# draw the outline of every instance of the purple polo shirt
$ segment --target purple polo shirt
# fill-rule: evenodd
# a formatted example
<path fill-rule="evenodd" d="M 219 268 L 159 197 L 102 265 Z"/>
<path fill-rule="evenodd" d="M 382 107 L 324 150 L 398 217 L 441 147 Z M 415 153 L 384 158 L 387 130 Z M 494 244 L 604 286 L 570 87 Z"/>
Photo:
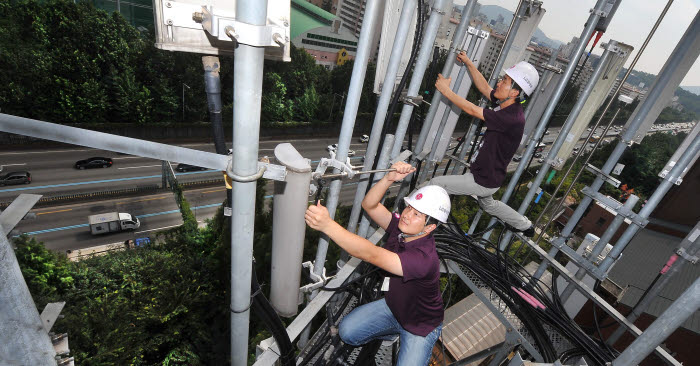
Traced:
<path fill-rule="evenodd" d="M 389 234 L 384 248 L 398 254 L 402 266 L 403 276 L 396 276 L 389 273 L 390 279 L 389 290 L 385 297 L 386 303 L 401 326 L 408 331 L 413 334 L 425 337 L 442 323 L 444 315 L 443 304 L 440 289 L 439 259 L 436 250 L 434 237 L 430 235 L 407 243 L 399 242 L 398 236 L 401 232 L 398 228 L 399 214 L 393 212 L 391 221 L 386 230 Z"/>
<path fill-rule="evenodd" d="M 522 106 L 517 102 L 505 108 L 496 111 L 488 109 L 483 110 L 485 124 L 487 128 L 483 138 L 483 143 L 474 162 L 470 165 L 470 171 L 473 175 L 476 183 L 487 188 L 499 188 L 505 179 L 507 168 L 520 143 L 524 130 L 525 120 Z M 492 101 L 497 100 L 494 96 L 495 90 L 490 95 Z"/>

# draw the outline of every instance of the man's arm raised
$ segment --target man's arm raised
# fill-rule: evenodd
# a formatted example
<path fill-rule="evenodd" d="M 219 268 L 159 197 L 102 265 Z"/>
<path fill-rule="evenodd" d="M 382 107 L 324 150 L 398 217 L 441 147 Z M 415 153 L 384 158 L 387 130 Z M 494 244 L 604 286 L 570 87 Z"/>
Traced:
<path fill-rule="evenodd" d="M 487 81 L 484 77 L 478 70 L 474 63 L 469 59 L 464 51 L 463 51 L 458 54 L 457 59 L 465 64 L 471 76 L 472 81 L 476 87 L 487 99 L 491 100 L 490 95 L 493 88 L 489 85 Z"/>
<path fill-rule="evenodd" d="M 453 92 L 450 88 L 451 78 L 445 78 L 440 74 L 438 74 L 438 78 L 435 85 L 438 90 L 455 105 L 468 114 L 479 119 L 484 120 L 483 108 L 477 106 Z"/>

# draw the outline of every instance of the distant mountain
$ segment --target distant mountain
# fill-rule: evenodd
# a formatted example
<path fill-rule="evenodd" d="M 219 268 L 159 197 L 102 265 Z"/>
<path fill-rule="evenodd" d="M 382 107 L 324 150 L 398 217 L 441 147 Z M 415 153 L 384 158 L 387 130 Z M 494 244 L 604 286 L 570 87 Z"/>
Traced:
<path fill-rule="evenodd" d="M 681 88 L 694 94 L 700 96 L 700 86 L 681 86 Z"/>
<path fill-rule="evenodd" d="M 499 16 L 503 16 L 505 24 L 509 24 L 514 14 L 509 10 L 497 5 L 482 5 L 480 11 L 480 12 L 487 16 L 491 20 L 497 20 Z M 551 48 L 558 48 L 562 44 L 564 44 L 564 42 L 547 37 L 545 33 L 538 28 L 537 28 L 533 34 L 533 38 L 536 38 L 539 44 L 545 45 Z"/>

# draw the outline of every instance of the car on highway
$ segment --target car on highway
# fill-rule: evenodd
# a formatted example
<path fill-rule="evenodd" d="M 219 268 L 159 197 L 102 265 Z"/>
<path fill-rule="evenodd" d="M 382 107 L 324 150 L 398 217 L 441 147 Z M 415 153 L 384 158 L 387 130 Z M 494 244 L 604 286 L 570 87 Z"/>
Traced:
<path fill-rule="evenodd" d="M 180 162 L 175 169 L 176 171 L 181 172 L 200 171 L 207 170 L 207 168 L 203 167 L 181 163 Z"/>
<path fill-rule="evenodd" d="M 87 159 L 78 161 L 75 164 L 75 168 L 78 169 L 103 168 L 107 168 L 112 166 L 113 162 L 111 158 L 101 157 L 92 157 Z"/>
<path fill-rule="evenodd" d="M 542 158 L 543 156 L 544 155 L 540 152 L 538 152 L 533 155 L 537 158 Z"/>
<path fill-rule="evenodd" d="M 537 160 L 539 163 L 542 163 L 546 160 L 544 158 L 540 158 Z"/>
<path fill-rule="evenodd" d="M 363 143 L 367 143 L 369 140 L 369 136 L 365 134 L 360 137 L 360 142 Z"/>
<path fill-rule="evenodd" d="M 337 144 L 327 145 L 327 150 L 330 152 L 336 152 L 337 148 Z M 350 157 L 357 155 L 355 154 L 357 153 L 353 150 L 348 150 L 348 152 L 347 156 Z"/>
<path fill-rule="evenodd" d="M 9 172 L 3 175 L 0 175 L 0 186 L 8 185 L 12 185 L 27 184 L 31 183 L 31 173 L 24 171 L 19 171 L 15 172 Z"/>
<path fill-rule="evenodd" d="M 517 162 L 521 160 L 522 158 L 522 156 L 521 155 L 517 155 L 517 154 L 513 156 L 512 159 L 513 161 Z"/>

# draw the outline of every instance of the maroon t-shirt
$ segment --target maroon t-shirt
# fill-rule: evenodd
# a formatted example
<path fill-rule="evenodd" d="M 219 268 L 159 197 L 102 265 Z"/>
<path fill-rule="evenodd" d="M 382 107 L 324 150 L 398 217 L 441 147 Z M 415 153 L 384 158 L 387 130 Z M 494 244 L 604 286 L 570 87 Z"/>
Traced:
<path fill-rule="evenodd" d="M 479 150 L 475 160 L 470 167 L 470 171 L 473 175 L 476 183 L 487 188 L 499 188 L 505 179 L 507 167 L 520 144 L 524 130 L 525 120 L 522 106 L 516 102 L 505 108 L 496 111 L 485 108 L 483 112 L 486 128 L 482 145 Z M 496 101 L 494 95 L 495 89 L 491 93 L 491 100 Z"/>
<path fill-rule="evenodd" d="M 384 248 L 398 254 L 402 266 L 403 276 L 388 274 L 390 278 L 389 289 L 385 297 L 385 301 L 394 316 L 402 327 L 413 334 L 425 337 L 443 322 L 444 314 L 442 298 L 440 291 L 440 282 L 439 260 L 436 250 L 434 237 L 430 235 L 407 243 L 399 241 L 398 235 L 402 232 L 398 229 L 399 214 L 394 213 L 386 231 L 389 235 Z"/>

